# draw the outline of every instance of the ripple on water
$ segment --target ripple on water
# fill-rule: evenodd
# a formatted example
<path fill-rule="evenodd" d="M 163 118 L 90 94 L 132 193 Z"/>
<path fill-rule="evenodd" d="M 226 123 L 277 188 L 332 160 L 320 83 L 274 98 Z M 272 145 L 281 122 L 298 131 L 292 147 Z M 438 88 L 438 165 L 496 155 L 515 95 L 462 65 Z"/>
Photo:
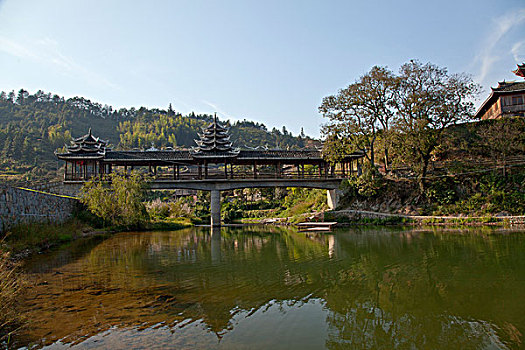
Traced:
<path fill-rule="evenodd" d="M 106 240 L 72 246 L 69 251 L 57 251 L 28 263 L 31 286 L 26 296 L 24 310 L 32 325 L 15 338 L 19 345 L 30 343 L 51 348 L 77 347 L 82 348 L 297 348 L 348 347 L 371 348 L 421 347 L 434 348 L 516 348 L 522 346 L 525 332 L 525 233 L 498 234 L 481 231 L 444 232 L 439 230 L 359 229 L 339 230 L 331 234 L 302 234 L 290 229 L 264 227 L 244 229 L 223 229 L 220 236 L 195 228 L 172 232 L 147 232 L 118 234 Z"/>

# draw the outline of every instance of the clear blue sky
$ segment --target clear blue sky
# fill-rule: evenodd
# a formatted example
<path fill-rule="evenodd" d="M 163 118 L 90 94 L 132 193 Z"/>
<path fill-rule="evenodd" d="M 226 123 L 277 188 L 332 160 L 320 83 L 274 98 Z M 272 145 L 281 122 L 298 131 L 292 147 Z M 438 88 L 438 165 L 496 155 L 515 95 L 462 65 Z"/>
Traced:
<path fill-rule="evenodd" d="M 210 113 L 217 112 L 223 118 L 256 120 L 270 127 L 284 125 L 296 135 L 302 126 L 307 134 L 318 137 L 320 124 L 325 122 L 316 110 L 323 97 L 334 93 L 366 72 L 374 65 L 385 65 L 396 71 L 402 63 L 414 58 L 448 68 L 450 72 L 468 72 L 484 87 L 483 100 L 498 80 L 517 78 L 510 71 L 525 60 L 525 0 L 429 1 L 382 0 L 352 1 L 263 0 L 215 1 L 45 0 L 0 0 L 0 91 L 27 89 L 32 93 L 39 89 L 70 97 L 78 95 L 116 107 L 144 106 L 166 108 L 171 102 L 175 110 L 185 113 L 192 111 Z"/>

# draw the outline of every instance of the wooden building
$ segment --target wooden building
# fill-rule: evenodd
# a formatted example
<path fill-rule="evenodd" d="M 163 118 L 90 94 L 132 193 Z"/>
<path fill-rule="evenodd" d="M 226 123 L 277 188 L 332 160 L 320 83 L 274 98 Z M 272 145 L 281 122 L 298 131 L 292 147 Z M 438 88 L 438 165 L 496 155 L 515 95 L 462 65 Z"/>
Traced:
<path fill-rule="evenodd" d="M 491 88 L 491 93 L 487 99 L 483 103 L 476 113 L 476 117 L 481 120 L 490 119 L 495 119 L 507 116 L 525 116 L 525 81 L 511 81 L 507 82 L 503 81 L 498 83 L 498 87 L 494 88 Z M 520 64 L 514 72 L 518 76 L 525 77 L 525 64 Z"/>
<path fill-rule="evenodd" d="M 108 174 L 114 171 L 128 172 L 134 170 L 150 173 L 157 180 L 194 180 L 217 179 L 246 179 L 327 178 L 344 177 L 360 173 L 364 154 L 360 152 L 355 152 L 346 156 L 340 163 L 332 164 L 325 160 L 320 150 L 279 150 L 241 150 L 233 147 L 226 128 L 216 118 L 203 130 L 196 142 L 197 146 L 187 150 L 159 150 L 153 149 L 142 151 L 124 151 L 112 150 L 107 147 L 108 142 L 93 136 L 90 129 L 87 135 L 73 140 L 66 153 L 56 153 L 57 158 L 65 161 L 64 182 L 81 182 L 93 177 Z"/>

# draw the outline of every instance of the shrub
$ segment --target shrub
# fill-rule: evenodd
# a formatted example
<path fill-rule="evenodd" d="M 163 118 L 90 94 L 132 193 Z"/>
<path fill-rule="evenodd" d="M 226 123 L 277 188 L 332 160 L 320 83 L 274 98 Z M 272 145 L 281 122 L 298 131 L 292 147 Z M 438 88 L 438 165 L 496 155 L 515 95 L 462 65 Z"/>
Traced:
<path fill-rule="evenodd" d="M 95 179 L 91 180 L 84 184 L 81 191 L 81 202 L 86 205 L 91 212 L 97 216 L 103 219 L 105 223 L 117 226 L 123 226 L 129 228 L 138 227 L 142 227 L 149 219 L 143 200 L 145 193 L 145 181 L 139 174 L 135 173 L 129 175 L 113 173 L 108 177 L 109 183 Z"/>

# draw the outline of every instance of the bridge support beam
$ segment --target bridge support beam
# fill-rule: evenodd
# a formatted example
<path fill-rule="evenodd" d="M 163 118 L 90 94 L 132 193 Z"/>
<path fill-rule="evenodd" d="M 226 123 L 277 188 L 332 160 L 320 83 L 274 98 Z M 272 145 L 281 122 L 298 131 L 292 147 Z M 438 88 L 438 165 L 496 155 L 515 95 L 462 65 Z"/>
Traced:
<path fill-rule="evenodd" d="M 212 227 L 217 227 L 221 225 L 221 210 L 220 195 L 220 191 L 218 190 L 211 190 L 210 210 L 211 214 L 211 223 L 210 223 Z"/>
<path fill-rule="evenodd" d="M 333 210 L 338 206 L 339 202 L 339 196 L 338 189 L 330 189 L 332 190 L 327 190 L 327 203 L 329 208 Z"/>

